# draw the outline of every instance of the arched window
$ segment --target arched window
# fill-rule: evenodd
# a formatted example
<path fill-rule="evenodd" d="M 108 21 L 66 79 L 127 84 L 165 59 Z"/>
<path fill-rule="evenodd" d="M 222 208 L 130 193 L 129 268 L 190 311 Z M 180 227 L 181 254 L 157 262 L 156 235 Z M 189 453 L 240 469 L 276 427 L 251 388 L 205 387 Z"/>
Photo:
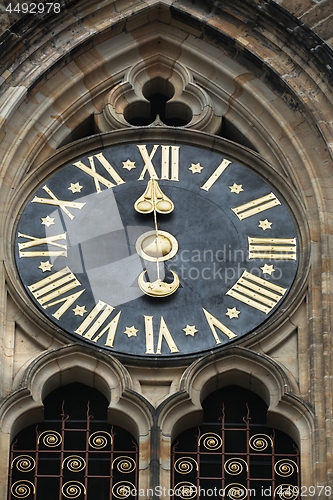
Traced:
<path fill-rule="evenodd" d="M 299 451 L 294 441 L 283 432 L 266 426 L 267 407 L 262 399 L 250 391 L 235 386 L 231 386 L 212 393 L 203 401 L 203 424 L 198 428 L 192 428 L 181 433 L 173 443 L 172 454 L 172 489 L 178 493 L 173 498 L 181 499 L 198 498 L 225 498 L 241 500 L 251 498 L 270 498 L 294 500 L 299 498 L 300 477 L 299 472 Z"/>
<path fill-rule="evenodd" d="M 90 499 L 107 500 L 126 497 L 131 500 L 137 497 L 133 493 L 137 487 L 137 475 L 138 447 L 132 435 L 124 429 L 112 425 L 107 422 L 107 411 L 108 403 L 105 397 L 97 391 L 81 384 L 76 383 L 59 388 L 47 396 L 44 402 L 45 412 L 44 422 L 24 428 L 14 439 L 11 448 L 8 500 L 21 499 L 33 500 Z"/>

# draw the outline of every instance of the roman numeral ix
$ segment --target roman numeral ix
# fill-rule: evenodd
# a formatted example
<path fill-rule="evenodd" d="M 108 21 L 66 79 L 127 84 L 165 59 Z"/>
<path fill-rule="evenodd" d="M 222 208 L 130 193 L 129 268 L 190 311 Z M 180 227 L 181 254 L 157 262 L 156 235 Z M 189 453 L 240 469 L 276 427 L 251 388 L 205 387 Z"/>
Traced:
<path fill-rule="evenodd" d="M 46 257 L 44 256 L 52 257 L 67 256 L 67 245 L 58 242 L 58 240 L 62 241 L 66 241 L 66 233 L 62 233 L 60 234 L 42 238 L 35 237 L 18 232 L 18 237 L 25 238 L 29 241 L 18 243 L 19 257 Z M 42 247 L 45 245 L 47 249 L 39 249 L 31 250 L 31 248 L 36 247 Z M 51 246 L 61 249 L 59 250 L 50 250 L 49 247 L 53 247 Z"/>

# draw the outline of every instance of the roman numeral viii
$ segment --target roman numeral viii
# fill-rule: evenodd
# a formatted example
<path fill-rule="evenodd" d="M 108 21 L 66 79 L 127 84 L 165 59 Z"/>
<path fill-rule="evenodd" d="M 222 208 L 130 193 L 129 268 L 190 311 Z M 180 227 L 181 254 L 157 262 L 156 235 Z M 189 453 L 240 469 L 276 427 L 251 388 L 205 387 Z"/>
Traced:
<path fill-rule="evenodd" d="M 281 299 L 284 295 L 287 289 L 266 280 L 246 271 L 245 271 L 241 277 L 226 294 L 246 304 L 267 314 L 268 314 Z"/>
<path fill-rule="evenodd" d="M 27 287 L 34 297 L 43 308 L 46 309 L 55 305 L 62 303 L 62 304 L 52 316 L 58 319 L 65 313 L 85 290 L 83 289 L 68 295 L 64 295 L 69 291 L 81 286 L 81 284 L 70 270 L 67 266 L 59 271 Z"/>

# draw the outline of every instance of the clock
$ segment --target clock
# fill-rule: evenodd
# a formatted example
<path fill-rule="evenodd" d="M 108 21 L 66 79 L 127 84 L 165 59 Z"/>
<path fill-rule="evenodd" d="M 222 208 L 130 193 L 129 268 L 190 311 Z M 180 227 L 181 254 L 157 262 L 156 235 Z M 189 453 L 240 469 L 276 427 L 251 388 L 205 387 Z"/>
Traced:
<path fill-rule="evenodd" d="M 244 148 L 230 148 L 225 140 L 214 139 L 214 148 L 196 139 L 201 133 L 189 134 L 190 141 L 175 137 L 172 141 L 161 129 L 157 136 L 142 133 L 136 140 L 133 130 L 123 132 L 124 139 L 73 157 L 62 164 L 37 188 L 21 211 L 15 233 L 15 262 L 22 284 L 33 303 L 67 338 L 121 356 L 155 358 L 194 356 L 240 342 L 248 335 L 256 335 L 278 311 L 288 295 L 297 273 L 299 251 L 297 226 L 281 192 L 271 185 L 255 167 L 258 163 L 257 156 Z M 67 159 L 71 151 L 66 148 Z"/>

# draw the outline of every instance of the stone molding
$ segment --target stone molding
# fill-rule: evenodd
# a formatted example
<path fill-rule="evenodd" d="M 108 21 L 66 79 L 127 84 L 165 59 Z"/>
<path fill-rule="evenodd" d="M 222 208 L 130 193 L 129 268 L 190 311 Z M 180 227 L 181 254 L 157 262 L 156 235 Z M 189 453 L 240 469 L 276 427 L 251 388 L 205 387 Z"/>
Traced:
<path fill-rule="evenodd" d="M 75 345 L 69 345 L 47 351 L 32 361 L 23 375 L 18 389 L 1 402 L 0 411 L 0 425 L 3 433 L 9 433 L 12 437 L 24 427 L 43 419 L 43 399 L 56 388 L 74 382 L 79 382 L 95 388 L 103 394 L 109 402 L 109 413 L 113 423 L 120 425 L 127 429 L 139 440 L 139 435 L 147 435 L 152 424 L 151 417 L 147 408 L 149 404 L 142 404 L 142 398 L 136 395 L 132 388 L 131 376 L 123 365 L 113 357 L 101 353 L 97 354 L 91 350 Z"/>
<path fill-rule="evenodd" d="M 188 428 L 201 424 L 202 416 L 202 410 L 201 403 L 208 395 L 216 390 L 229 385 L 238 385 L 252 391 L 260 396 L 268 404 L 267 419 L 267 425 L 282 430 L 292 437 L 299 445 L 302 458 L 301 470 L 304 485 L 312 485 L 309 472 L 314 458 L 313 453 L 315 425 L 315 418 L 312 410 L 304 401 L 293 393 L 295 386 L 278 364 L 269 357 L 242 347 L 235 347 L 216 354 L 207 355 L 191 364 L 184 372 L 180 382 L 179 392 L 168 399 L 160 406 L 159 425 L 162 431 L 161 441 L 162 457 L 169 457 L 172 443 L 177 435 Z M 162 467 L 161 478 L 162 484 L 167 484 L 169 465 L 168 460 L 162 461 Z"/>
<path fill-rule="evenodd" d="M 140 469 L 149 470 L 150 456 L 149 438 L 154 424 L 154 417 L 156 413 L 160 449 L 161 485 L 169 485 L 170 452 L 172 441 L 183 430 L 201 423 L 202 413 L 201 401 L 212 392 L 222 387 L 232 384 L 237 384 L 254 392 L 264 399 L 268 406 L 268 424 L 290 434 L 300 447 L 302 458 L 302 469 L 306 470 L 311 466 L 314 424 L 314 415 L 308 406 L 299 398 L 292 393 L 292 384 L 278 364 L 268 357 L 245 348 L 235 347 L 216 354 L 208 355 L 194 362 L 184 371 L 179 384 L 179 390 L 164 401 L 155 411 L 143 396 L 135 392 L 130 374 L 124 366 L 114 358 L 100 353 L 97 357 L 92 351 L 72 344 L 42 354 L 33 361 L 22 377 L 20 387 L 0 403 L 0 422 L 3 434 L 8 434 L 13 438 L 23 427 L 43 420 L 43 398 L 53 390 L 63 385 L 77 381 L 95 388 L 104 394 L 109 402 L 109 418 L 112 423 L 124 427 L 134 435 L 142 447 Z M 147 483 L 146 472 L 142 477 L 142 482 Z"/>

